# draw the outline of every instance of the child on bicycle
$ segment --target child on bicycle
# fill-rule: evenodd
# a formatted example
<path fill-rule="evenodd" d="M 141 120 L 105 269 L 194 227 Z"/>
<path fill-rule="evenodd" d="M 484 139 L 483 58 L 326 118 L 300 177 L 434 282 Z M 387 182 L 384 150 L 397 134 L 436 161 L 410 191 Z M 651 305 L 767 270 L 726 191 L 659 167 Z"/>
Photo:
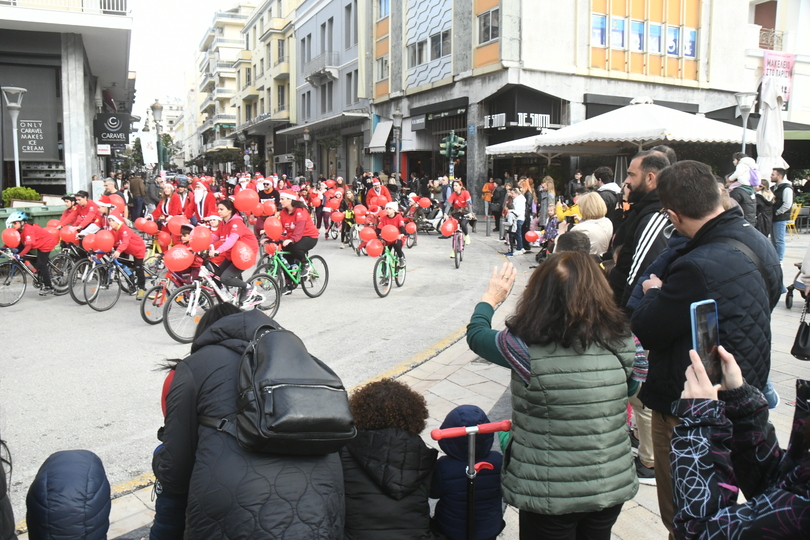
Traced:
<path fill-rule="evenodd" d="M 406 234 L 405 225 L 405 221 L 403 217 L 399 212 L 398 204 L 395 202 L 390 202 L 385 205 L 386 214 L 381 217 L 377 226 L 377 233 L 379 237 L 383 228 L 388 225 L 392 225 L 396 227 L 400 234 L 395 242 L 386 243 L 393 248 L 398 258 L 400 267 L 406 267 L 406 261 L 402 250 L 403 240 Z"/>
<path fill-rule="evenodd" d="M 6 221 L 6 227 L 19 231 L 21 240 L 21 249 L 17 256 L 20 260 L 33 249 L 37 249 L 38 253 L 34 265 L 42 281 L 42 287 L 39 293 L 40 297 L 54 294 L 48 263 L 49 263 L 50 253 L 59 241 L 50 233 L 38 225 L 27 224 L 28 215 L 21 211 L 13 211 Z"/>
<path fill-rule="evenodd" d="M 189 282 L 197 278 L 204 259 L 195 253 L 193 261 L 190 267 L 186 270 L 178 273 L 182 276 Z M 194 228 L 191 224 L 183 224 L 181 227 L 180 242 L 184 245 L 189 246 L 191 240 L 190 236 Z"/>
<path fill-rule="evenodd" d="M 122 254 L 127 254 L 132 256 L 134 260 L 134 271 L 136 276 L 138 292 L 137 293 L 136 300 L 142 300 L 146 292 L 145 287 L 144 259 L 146 251 L 145 243 L 142 237 L 135 233 L 125 224 L 124 219 L 118 212 L 112 212 L 107 218 L 107 222 L 115 237 L 115 250 L 112 255 L 115 260 Z"/>
<path fill-rule="evenodd" d="M 468 221 L 472 205 L 470 193 L 464 188 L 460 179 L 456 179 L 453 183 L 453 191 L 446 201 L 450 209 L 450 215 L 459 221 L 460 227 L 464 235 L 465 244 L 470 244 L 471 241 L 468 230 Z"/>
<path fill-rule="evenodd" d="M 345 217 L 341 225 L 341 249 L 345 248 L 349 243 L 351 228 L 354 222 L 354 213 L 353 211 L 355 204 L 354 192 L 350 190 L 346 190 L 343 192 L 338 191 L 337 193 L 343 193 L 343 194 L 339 208 L 339 212 L 343 212 Z"/>

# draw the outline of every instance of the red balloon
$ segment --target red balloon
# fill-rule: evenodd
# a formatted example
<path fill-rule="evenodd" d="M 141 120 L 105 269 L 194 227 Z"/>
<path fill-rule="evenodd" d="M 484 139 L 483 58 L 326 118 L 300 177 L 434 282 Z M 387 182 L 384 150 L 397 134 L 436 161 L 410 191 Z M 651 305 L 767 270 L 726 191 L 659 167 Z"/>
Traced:
<path fill-rule="evenodd" d="M 380 210 L 380 207 L 376 205 L 373 205 L 368 208 L 368 214 L 378 214 Z"/>
<path fill-rule="evenodd" d="M 247 270 L 255 264 L 257 254 L 251 249 L 249 245 L 239 239 L 234 245 L 231 251 L 231 260 L 234 265 L 241 270 Z"/>
<path fill-rule="evenodd" d="M 47 231 L 53 236 L 56 242 L 59 242 L 60 238 L 60 235 L 59 230 L 52 226 L 48 226 L 44 228 Z"/>
<path fill-rule="evenodd" d="M 194 260 L 194 255 L 185 245 L 176 245 L 164 253 L 163 260 L 166 268 L 174 272 L 180 272 L 189 268 Z"/>
<path fill-rule="evenodd" d="M 264 247 L 265 251 L 268 255 L 274 255 L 277 250 L 277 244 L 273 243 L 266 243 Z"/>
<path fill-rule="evenodd" d="M 326 199 L 330 199 L 334 197 L 336 193 L 337 192 L 333 189 L 330 189 L 326 191 L 325 194 Z"/>
<path fill-rule="evenodd" d="M 310 203 L 312 207 L 320 207 L 322 203 L 322 198 L 319 196 L 311 199 L 310 198 Z"/>
<path fill-rule="evenodd" d="M 539 238 L 539 235 L 534 231 L 530 230 L 526 232 L 524 237 L 527 242 L 532 243 L 536 242 Z"/>
<path fill-rule="evenodd" d="M 118 211 L 123 215 L 126 204 L 123 198 L 120 195 L 114 194 L 109 196 L 109 202 L 113 204 Z"/>
<path fill-rule="evenodd" d="M 359 235 L 361 239 L 367 242 L 377 238 L 376 232 L 373 228 L 369 227 L 365 227 L 359 231 Z"/>
<path fill-rule="evenodd" d="M 268 237 L 272 240 L 277 240 L 281 239 L 282 235 L 283 229 L 282 225 L 279 219 L 273 217 L 266 220 L 264 225 L 264 229 Z"/>
<path fill-rule="evenodd" d="M 260 216 L 264 215 L 264 208 L 263 204 L 259 203 L 251 212 L 254 216 Z"/>
<path fill-rule="evenodd" d="M 6 228 L 2 233 L 2 239 L 5 246 L 13 249 L 20 245 L 21 238 L 18 230 L 10 228 Z"/>
<path fill-rule="evenodd" d="M 361 204 L 359 204 L 354 207 L 354 212 L 356 216 L 362 216 L 366 214 L 368 210 L 367 207 Z"/>
<path fill-rule="evenodd" d="M 355 222 L 358 224 L 362 225 L 366 224 L 367 221 L 366 214 L 360 215 L 355 214 Z"/>
<path fill-rule="evenodd" d="M 383 245 L 381 241 L 377 239 L 373 239 L 365 246 L 366 252 L 370 257 L 378 257 L 382 254 L 383 250 Z"/>
<path fill-rule="evenodd" d="M 399 235 L 399 231 L 396 226 L 392 225 L 385 225 L 381 231 L 381 237 L 388 242 L 392 242 L 396 241 Z"/>
<path fill-rule="evenodd" d="M 102 230 L 95 234 L 94 249 L 100 251 L 107 252 L 111 251 L 115 243 L 115 235 L 110 231 L 106 230 Z"/>
<path fill-rule="evenodd" d="M 431 205 L 431 201 L 430 199 L 426 197 L 422 197 L 421 199 L 420 197 L 418 204 L 423 208 L 429 208 Z"/>
<path fill-rule="evenodd" d="M 51 227 L 55 228 L 59 226 L 60 222 L 56 219 L 52 219 L 48 221 L 46 227 Z"/>
<path fill-rule="evenodd" d="M 258 219 L 253 215 L 251 215 L 248 219 L 248 223 L 251 225 L 255 225 L 257 223 Z"/>
<path fill-rule="evenodd" d="M 158 227 L 157 223 L 151 220 L 147 220 L 143 225 L 142 231 L 150 235 L 155 235 L 158 231 Z"/>
<path fill-rule="evenodd" d="M 333 212 L 330 217 L 333 222 L 339 223 L 343 221 L 345 216 L 342 212 Z"/>
<path fill-rule="evenodd" d="M 326 206 L 334 210 L 338 210 L 340 206 L 340 200 L 336 199 L 331 199 L 327 202 Z"/>
<path fill-rule="evenodd" d="M 202 251 L 207 249 L 211 246 L 212 235 L 211 231 L 207 227 L 201 226 L 197 226 L 191 232 L 189 244 L 192 250 L 197 251 Z"/>
<path fill-rule="evenodd" d="M 165 231 L 160 231 L 157 235 L 157 241 L 162 250 L 166 251 L 172 242 L 171 235 Z"/>
<path fill-rule="evenodd" d="M 264 215 L 271 216 L 275 215 L 277 211 L 276 205 L 272 200 L 268 199 L 268 200 L 263 201 L 262 205 L 264 208 Z"/>
<path fill-rule="evenodd" d="M 61 230 L 61 239 L 68 243 L 77 243 L 77 231 L 75 227 L 66 227 Z"/>
<path fill-rule="evenodd" d="M 452 220 L 448 220 L 441 226 L 440 230 L 443 235 L 447 237 L 451 236 L 456 229 L 456 227 Z"/>
<path fill-rule="evenodd" d="M 334 180 L 329 179 L 325 181 L 327 188 L 334 188 L 336 184 Z"/>
<path fill-rule="evenodd" d="M 183 216 L 172 216 L 167 223 L 167 227 L 172 234 L 176 236 L 180 236 L 181 230 L 182 225 L 189 224 L 189 220 Z"/>
<path fill-rule="evenodd" d="M 234 197 L 234 205 L 236 209 L 242 212 L 250 212 L 260 203 L 260 199 L 258 193 L 251 189 L 243 189 Z"/>
<path fill-rule="evenodd" d="M 82 241 L 82 246 L 85 250 L 90 251 L 94 250 L 95 235 L 91 233 L 85 236 Z"/>
<path fill-rule="evenodd" d="M 139 230 L 144 231 L 144 227 L 145 225 L 148 221 L 147 219 L 143 217 L 138 217 L 134 222 L 134 224 L 135 228 Z"/>
<path fill-rule="evenodd" d="M 417 231 L 417 225 L 413 222 L 411 222 L 406 224 L 406 232 L 409 234 L 415 234 Z"/>

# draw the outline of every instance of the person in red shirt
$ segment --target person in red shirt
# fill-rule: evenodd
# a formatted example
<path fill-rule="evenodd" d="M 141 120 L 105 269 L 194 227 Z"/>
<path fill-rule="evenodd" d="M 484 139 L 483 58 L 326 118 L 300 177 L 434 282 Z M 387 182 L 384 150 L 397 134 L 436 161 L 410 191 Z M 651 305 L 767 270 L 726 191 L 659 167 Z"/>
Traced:
<path fill-rule="evenodd" d="M 74 224 L 78 215 L 78 209 L 75 196 L 71 194 L 65 194 L 62 198 L 66 208 L 61 215 L 57 229 L 61 229 L 63 227 L 70 226 Z"/>
<path fill-rule="evenodd" d="M 468 231 L 468 219 L 471 212 L 472 205 L 470 193 L 464 189 L 461 181 L 457 179 L 453 184 L 453 191 L 448 198 L 447 202 L 450 207 L 450 214 L 458 220 L 462 231 L 465 236 L 465 244 L 470 244 L 471 240 Z"/>
<path fill-rule="evenodd" d="M 188 189 L 189 184 L 188 177 L 181 175 L 176 177 L 176 188 L 170 204 L 170 210 L 173 216 L 182 215 L 190 220 L 194 217 L 196 208 L 193 192 L 191 194 Z"/>
<path fill-rule="evenodd" d="M 406 263 L 405 257 L 402 249 L 403 239 L 406 234 L 405 225 L 405 221 L 399 210 L 397 203 L 390 202 L 385 205 L 386 214 L 381 217 L 377 226 L 377 233 L 382 241 L 393 248 L 399 260 L 399 267 L 405 267 Z M 381 233 L 382 229 L 388 225 L 392 225 L 396 227 L 400 233 L 398 238 L 393 242 L 387 242 L 382 238 Z"/>
<path fill-rule="evenodd" d="M 284 256 L 290 264 L 302 264 L 301 277 L 306 276 L 307 267 L 303 264 L 306 260 L 306 254 L 318 243 L 318 230 L 313 222 L 305 204 L 293 193 L 288 191 L 281 191 L 280 196 L 280 202 L 282 209 L 279 216 L 283 229 L 282 247 L 289 253 Z"/>
<path fill-rule="evenodd" d="M 273 181 L 269 178 L 262 178 L 259 185 L 263 188 L 257 193 L 259 194 L 260 202 L 263 203 L 268 200 L 273 201 L 277 209 L 280 204 L 279 199 L 279 192 L 273 186 Z M 254 228 L 254 232 L 257 238 L 260 238 L 262 233 L 267 216 L 258 216 Z"/>
<path fill-rule="evenodd" d="M 215 194 L 209 191 L 203 183 L 199 181 L 194 184 L 193 198 L 194 204 L 194 212 L 191 221 L 194 224 L 201 222 L 208 216 L 216 213 L 217 207 L 217 203 Z"/>
<path fill-rule="evenodd" d="M 39 293 L 40 297 L 54 294 L 48 264 L 50 253 L 59 241 L 49 232 L 37 225 L 27 224 L 28 215 L 21 211 L 13 211 L 6 221 L 6 227 L 19 231 L 21 240 L 21 249 L 16 256 L 21 259 L 33 249 L 37 249 L 38 253 L 34 265 L 42 280 L 42 287 Z"/>
<path fill-rule="evenodd" d="M 256 184 L 249 176 L 241 175 L 238 182 L 234 188 L 233 195 L 237 195 L 241 190 L 246 189 L 250 189 L 256 191 Z"/>
<path fill-rule="evenodd" d="M 136 277 L 138 290 L 136 300 L 142 300 L 146 292 L 145 287 L 145 276 L 143 264 L 146 251 L 145 244 L 143 238 L 134 232 L 125 224 L 124 219 L 118 212 L 112 212 L 108 217 L 108 223 L 110 228 L 115 236 L 115 250 L 112 255 L 113 258 L 117 258 L 122 254 L 127 254 L 132 256 L 134 260 L 134 269 Z"/>
<path fill-rule="evenodd" d="M 241 216 L 235 209 L 233 202 L 229 198 L 218 202 L 218 213 L 223 222 L 219 229 L 219 236 L 225 240 L 222 245 L 208 252 L 213 256 L 224 254 L 226 259 L 218 266 L 217 274 L 224 285 L 239 288 L 238 301 L 240 305 L 246 296 L 247 290 L 247 283 L 242 280 L 242 271 L 232 263 L 232 249 L 238 240 L 243 241 L 254 253 L 258 253 L 258 242 L 254 234 L 245 224 Z"/>
<path fill-rule="evenodd" d="M 154 221 L 163 222 L 172 215 L 178 215 L 171 212 L 177 210 L 178 204 L 175 202 L 173 206 L 174 186 L 166 182 L 162 189 L 161 198 L 154 210 L 147 218 L 151 217 Z"/>
<path fill-rule="evenodd" d="M 78 207 L 77 217 L 74 224 L 79 230 L 80 236 L 97 232 L 104 226 L 105 222 L 104 216 L 101 212 L 97 203 L 89 199 L 89 192 L 82 190 L 75 193 L 76 203 Z"/>
<path fill-rule="evenodd" d="M 365 199 L 368 205 L 373 205 L 372 200 L 375 199 L 384 198 L 386 204 L 393 201 L 391 194 L 386 186 L 382 186 L 378 178 L 373 178 L 372 183 L 372 187 L 366 194 Z M 379 206 L 383 206 L 383 204 L 376 203 Z"/>

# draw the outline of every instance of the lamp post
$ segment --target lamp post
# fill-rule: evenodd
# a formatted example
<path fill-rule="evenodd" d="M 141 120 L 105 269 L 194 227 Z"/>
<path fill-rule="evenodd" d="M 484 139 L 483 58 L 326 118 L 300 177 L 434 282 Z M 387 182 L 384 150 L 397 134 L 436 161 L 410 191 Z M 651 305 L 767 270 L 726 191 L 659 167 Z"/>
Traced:
<path fill-rule="evenodd" d="M 21 178 L 19 154 L 18 129 L 18 118 L 23 97 L 28 89 L 17 87 L 5 86 L 0 88 L 2 91 L 6 106 L 10 115 L 12 123 L 13 149 L 15 165 L 16 181 L 16 187 L 20 187 L 21 183 Z"/>
<path fill-rule="evenodd" d="M 304 165 L 305 173 L 304 175 L 306 180 L 307 176 L 308 168 L 307 164 L 308 158 L 308 146 L 310 139 L 310 133 L 309 129 L 305 127 L 303 132 L 303 136 L 305 144 Z"/>
<path fill-rule="evenodd" d="M 393 113 L 393 126 L 395 150 L 395 163 L 393 168 L 395 176 L 401 184 L 400 159 L 400 143 L 402 120 L 403 115 L 398 106 L 397 108 Z"/>
<path fill-rule="evenodd" d="M 755 104 L 757 93 L 753 92 L 743 92 L 741 93 L 735 93 L 735 96 L 739 110 L 743 118 L 742 153 L 745 153 L 746 149 L 746 138 L 749 115 Z"/>
<path fill-rule="evenodd" d="M 157 140 L 158 158 L 158 171 L 162 171 L 162 146 L 160 130 L 160 123 L 162 119 L 163 106 L 159 102 L 157 97 L 155 103 L 150 106 L 155 124 L 155 128 Z"/>

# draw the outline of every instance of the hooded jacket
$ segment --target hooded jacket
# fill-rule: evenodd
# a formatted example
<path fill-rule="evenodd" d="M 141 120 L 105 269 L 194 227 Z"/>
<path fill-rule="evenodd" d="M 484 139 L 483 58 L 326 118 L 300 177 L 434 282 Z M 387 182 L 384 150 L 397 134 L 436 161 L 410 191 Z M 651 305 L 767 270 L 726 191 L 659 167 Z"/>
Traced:
<path fill-rule="evenodd" d="M 105 540 L 107 536 L 111 506 L 110 487 L 102 462 L 98 456 L 87 450 L 59 451 L 48 457 L 40 468 L 29 490 L 26 498 L 28 534 L 31 540 L 62 540 L 68 538 L 80 538 L 84 540 Z"/>
<path fill-rule="evenodd" d="M 373 540 L 429 540 L 433 538 L 430 528 L 430 511 L 428 501 L 430 478 L 438 453 L 435 449 L 429 448 L 420 437 L 397 428 L 388 428 L 380 430 L 359 431 L 356 438 L 349 442 L 341 451 L 345 488 L 346 517 L 345 522 L 345 539 L 350 540 L 368 539 Z"/>
<path fill-rule="evenodd" d="M 166 415 L 162 446 L 154 453 L 153 470 L 164 490 L 172 494 L 189 494 L 186 515 L 186 538 L 190 540 L 237 539 L 336 540 L 343 538 L 343 478 L 338 455 L 300 456 L 252 453 L 242 448 L 233 436 L 198 424 L 198 415 L 219 418 L 232 417 L 237 411 L 238 379 L 241 356 L 259 326 L 267 324 L 279 325 L 259 311 L 251 310 L 222 318 L 209 327 L 192 345 L 192 354 L 177 365 L 175 375 L 166 399 Z"/>
<path fill-rule="evenodd" d="M 450 540 L 466 540 L 467 508 L 467 484 L 466 469 L 468 458 L 468 439 L 466 436 L 439 440 L 439 445 L 446 455 L 439 458 L 436 464 L 431 485 L 431 497 L 439 499 L 435 512 L 435 518 L 440 529 Z M 476 539 L 484 539 L 494 537 L 501 531 L 504 525 L 502 514 L 502 500 L 500 488 L 500 475 L 503 458 L 502 454 L 492 451 L 494 433 L 476 435 L 475 454 L 476 463 L 487 462 L 493 465 L 494 469 L 481 469 L 475 480 L 475 523 Z M 465 426 L 472 426 L 491 422 L 482 409 L 472 405 L 462 405 L 449 412 L 440 429 Z"/>
<path fill-rule="evenodd" d="M 0 540 L 12 540 L 17 538 L 15 532 L 15 525 L 12 507 L 9 496 L 9 491 L 5 474 L 5 462 L 0 464 Z M 4 442 L 0 441 L 0 446 L 5 446 Z"/>

